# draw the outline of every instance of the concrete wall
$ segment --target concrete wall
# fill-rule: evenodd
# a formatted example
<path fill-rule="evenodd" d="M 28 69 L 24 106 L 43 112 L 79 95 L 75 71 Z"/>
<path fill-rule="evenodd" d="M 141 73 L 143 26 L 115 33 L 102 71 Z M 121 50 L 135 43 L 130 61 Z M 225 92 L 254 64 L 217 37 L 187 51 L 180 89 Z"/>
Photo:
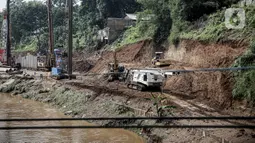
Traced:
<path fill-rule="evenodd" d="M 112 30 L 118 30 L 116 31 L 120 30 L 124 30 L 124 28 L 134 25 L 135 25 L 135 21 L 127 19 L 117 18 L 108 18 L 107 23 L 107 27 L 108 27 Z"/>
<path fill-rule="evenodd" d="M 108 18 L 107 23 L 107 27 L 109 30 L 109 36 L 108 40 L 111 42 L 117 39 L 119 36 L 124 30 L 124 29 L 128 27 L 136 24 L 136 21 L 131 20 L 127 19 L 119 18 Z"/>

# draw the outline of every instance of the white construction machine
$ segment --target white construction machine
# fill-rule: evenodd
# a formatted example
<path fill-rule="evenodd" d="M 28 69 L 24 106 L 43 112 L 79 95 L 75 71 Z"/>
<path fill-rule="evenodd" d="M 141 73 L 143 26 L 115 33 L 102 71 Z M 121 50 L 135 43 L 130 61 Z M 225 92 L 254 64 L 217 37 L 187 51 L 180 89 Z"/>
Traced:
<path fill-rule="evenodd" d="M 165 77 L 164 78 L 164 73 L 159 69 L 130 69 L 132 70 L 128 70 L 126 78 L 126 83 L 129 89 L 130 88 L 135 89 L 141 91 L 151 88 L 159 88 L 163 85 Z"/>

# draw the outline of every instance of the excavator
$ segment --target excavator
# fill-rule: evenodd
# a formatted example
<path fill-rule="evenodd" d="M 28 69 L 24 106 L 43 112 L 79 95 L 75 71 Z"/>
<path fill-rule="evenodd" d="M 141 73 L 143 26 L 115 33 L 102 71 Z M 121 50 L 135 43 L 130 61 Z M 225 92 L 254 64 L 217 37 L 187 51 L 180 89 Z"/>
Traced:
<path fill-rule="evenodd" d="M 155 67 L 159 67 L 170 66 L 171 65 L 171 61 L 166 59 L 164 59 L 163 52 L 155 52 L 155 56 L 152 60 L 152 65 Z"/>
<path fill-rule="evenodd" d="M 109 63 L 108 66 L 108 82 L 112 82 L 116 80 L 123 80 L 125 75 L 125 67 L 123 65 L 119 64 L 117 58 L 117 54 L 115 50 L 114 55 L 114 61 L 113 63 Z"/>

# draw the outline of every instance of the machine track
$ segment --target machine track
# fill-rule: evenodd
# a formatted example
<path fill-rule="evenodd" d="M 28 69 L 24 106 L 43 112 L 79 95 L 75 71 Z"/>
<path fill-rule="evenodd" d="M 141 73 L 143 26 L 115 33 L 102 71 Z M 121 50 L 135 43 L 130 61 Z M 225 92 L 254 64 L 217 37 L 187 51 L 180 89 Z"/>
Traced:
<path fill-rule="evenodd" d="M 132 89 L 140 91 L 144 91 L 146 88 L 146 86 L 142 84 L 138 83 L 136 84 L 129 84 L 126 86 L 130 89 Z"/>

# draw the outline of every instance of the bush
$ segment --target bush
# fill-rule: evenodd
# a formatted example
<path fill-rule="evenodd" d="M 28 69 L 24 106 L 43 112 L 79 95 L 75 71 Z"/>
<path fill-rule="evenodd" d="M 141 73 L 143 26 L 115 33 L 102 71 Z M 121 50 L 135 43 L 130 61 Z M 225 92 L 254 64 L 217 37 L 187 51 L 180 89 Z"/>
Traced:
<path fill-rule="evenodd" d="M 243 40 L 250 41 L 252 40 L 252 36 L 255 26 L 255 16 L 254 18 L 255 11 L 254 7 L 245 7 L 246 17 L 246 24 L 245 28 L 241 29 L 227 29 L 225 25 L 225 9 L 218 11 L 215 13 L 208 16 L 204 16 L 199 19 L 191 24 L 189 24 L 189 28 L 185 28 L 189 30 L 181 30 L 180 37 L 182 39 L 190 39 L 208 42 L 230 41 L 239 40 L 237 41 Z M 237 7 L 237 5 L 233 5 L 232 7 Z"/>
<path fill-rule="evenodd" d="M 250 103 L 254 105 L 255 101 L 255 72 L 254 70 L 250 70 L 248 71 L 241 71 L 235 74 L 235 80 L 236 80 L 233 91 L 232 92 L 234 98 L 237 99 L 245 99 L 249 101 L 250 101 Z M 250 48 L 252 52 L 249 51 L 245 54 L 237 59 L 235 65 L 234 63 L 234 67 L 242 67 L 251 66 L 255 66 L 255 62 L 254 48 L 255 42 L 252 42 L 250 46 Z"/>
<path fill-rule="evenodd" d="M 250 47 L 252 54 L 255 54 L 255 41 L 253 41 Z"/>
<path fill-rule="evenodd" d="M 148 39 L 152 39 L 157 27 L 153 24 L 148 21 L 139 21 L 136 26 L 132 27 L 131 27 L 125 31 L 121 39 L 120 39 L 113 44 L 114 46 L 112 47 L 116 47 L 118 48 L 123 46 L 124 45 L 134 43 L 143 40 Z"/>
<path fill-rule="evenodd" d="M 254 103 L 255 99 L 255 71 L 249 71 L 241 73 L 237 78 L 236 76 L 236 81 L 233 92 L 232 93 L 234 98 L 237 99 L 245 99 L 251 102 L 252 103 Z"/>

